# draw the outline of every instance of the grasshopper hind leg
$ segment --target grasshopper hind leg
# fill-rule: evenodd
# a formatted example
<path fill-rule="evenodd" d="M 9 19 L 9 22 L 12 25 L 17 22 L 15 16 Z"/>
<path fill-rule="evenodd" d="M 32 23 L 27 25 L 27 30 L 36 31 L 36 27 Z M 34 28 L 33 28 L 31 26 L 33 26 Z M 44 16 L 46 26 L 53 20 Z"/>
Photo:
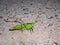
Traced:
<path fill-rule="evenodd" d="M 9 29 L 9 31 L 14 31 L 11 29 Z"/>
<path fill-rule="evenodd" d="M 30 30 L 33 32 L 33 29 Z"/>
<path fill-rule="evenodd" d="M 9 31 L 16 31 L 13 29 L 9 29 Z"/>
<path fill-rule="evenodd" d="M 31 27 L 30 32 L 33 32 L 33 29 Z"/>
<path fill-rule="evenodd" d="M 31 35 L 33 33 L 33 29 L 31 29 L 30 31 Z"/>

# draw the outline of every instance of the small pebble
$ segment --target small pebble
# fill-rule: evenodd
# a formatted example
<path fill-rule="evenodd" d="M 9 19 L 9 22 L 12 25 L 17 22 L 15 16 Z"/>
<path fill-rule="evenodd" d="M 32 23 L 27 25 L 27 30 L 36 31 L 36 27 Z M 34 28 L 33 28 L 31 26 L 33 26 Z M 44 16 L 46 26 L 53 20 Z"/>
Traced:
<path fill-rule="evenodd" d="M 58 15 L 55 15 L 55 17 L 58 17 Z"/>
<path fill-rule="evenodd" d="M 1 15 L 0 18 L 3 18 Z"/>
<path fill-rule="evenodd" d="M 46 7 L 46 9 L 52 9 L 47 7 Z"/>
<path fill-rule="evenodd" d="M 32 4 L 33 3 L 29 4 L 32 5 Z"/>
<path fill-rule="evenodd" d="M 52 19 L 54 17 L 52 16 L 47 19 Z"/>
<path fill-rule="evenodd" d="M 60 18 L 55 18 L 58 19 Z"/>
<path fill-rule="evenodd" d="M 27 18 L 29 17 L 28 15 Z"/>
<path fill-rule="evenodd" d="M 11 39 L 14 39 L 14 37 L 11 37 Z"/>
<path fill-rule="evenodd" d="M 6 22 L 9 22 L 8 19 L 9 18 L 3 20 Z"/>
<path fill-rule="evenodd" d="M 59 43 L 55 42 L 51 45 L 59 45 L 57 44 Z"/>
<path fill-rule="evenodd" d="M 53 26 L 53 24 L 49 24 L 48 27 Z"/>
<path fill-rule="evenodd" d="M 28 8 L 24 8 L 23 11 L 28 11 Z"/>
<path fill-rule="evenodd" d="M 21 3 L 24 3 L 24 1 L 21 1 Z"/>
<path fill-rule="evenodd" d="M 41 9 L 40 7 L 39 9 Z"/>
<path fill-rule="evenodd" d="M 1 9 L 1 11 L 4 11 L 4 9 Z"/>
<path fill-rule="evenodd" d="M 0 33 L 1 36 L 3 34 L 1 33 Z"/>
<path fill-rule="evenodd" d="M 38 15 L 37 18 L 40 18 L 40 15 Z"/>
<path fill-rule="evenodd" d="M 17 12 L 14 13 L 17 14 Z"/>
<path fill-rule="evenodd" d="M 42 12 L 42 14 L 45 14 L 45 12 Z"/>
<path fill-rule="evenodd" d="M 30 14 L 28 13 L 23 13 L 26 14 Z"/>
<path fill-rule="evenodd" d="M 39 22 L 37 21 L 36 19 L 35 23 Z"/>

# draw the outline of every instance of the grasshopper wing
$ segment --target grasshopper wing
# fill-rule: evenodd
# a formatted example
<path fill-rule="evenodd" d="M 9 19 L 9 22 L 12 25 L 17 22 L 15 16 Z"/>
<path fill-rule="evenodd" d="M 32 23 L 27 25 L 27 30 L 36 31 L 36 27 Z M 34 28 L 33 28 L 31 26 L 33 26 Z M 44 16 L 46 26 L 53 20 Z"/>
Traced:
<path fill-rule="evenodd" d="M 27 23 L 27 26 L 26 26 L 28 30 L 30 30 L 34 27 L 34 23 Z"/>

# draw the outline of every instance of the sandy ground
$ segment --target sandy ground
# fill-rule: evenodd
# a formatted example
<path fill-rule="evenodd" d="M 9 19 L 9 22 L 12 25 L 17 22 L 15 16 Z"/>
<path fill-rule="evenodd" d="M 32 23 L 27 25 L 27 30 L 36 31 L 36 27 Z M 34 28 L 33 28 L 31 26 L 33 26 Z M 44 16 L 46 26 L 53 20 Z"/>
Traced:
<path fill-rule="evenodd" d="M 60 45 L 60 0 L 0 0 L 0 45 Z M 26 31 L 21 32 L 20 30 L 14 31 L 9 31 L 10 27 L 14 26 L 15 25 L 20 24 L 16 22 L 5 22 L 8 21 L 13 21 L 17 19 L 15 18 L 20 18 L 26 23 L 34 22 L 35 23 L 34 26 L 32 34 L 31 32 L 26 30 Z"/>

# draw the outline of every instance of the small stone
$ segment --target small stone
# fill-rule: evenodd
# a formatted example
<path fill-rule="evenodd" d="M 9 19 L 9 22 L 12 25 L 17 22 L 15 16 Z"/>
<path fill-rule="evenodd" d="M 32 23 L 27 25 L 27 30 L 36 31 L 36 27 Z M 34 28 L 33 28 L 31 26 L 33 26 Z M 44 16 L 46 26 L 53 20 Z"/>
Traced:
<path fill-rule="evenodd" d="M 40 7 L 39 9 L 41 9 Z"/>
<path fill-rule="evenodd" d="M 9 18 L 3 20 L 6 22 L 9 22 L 8 19 Z"/>
<path fill-rule="evenodd" d="M 42 14 L 45 14 L 45 12 L 42 12 Z"/>
<path fill-rule="evenodd" d="M 32 5 L 32 4 L 33 3 L 29 4 Z"/>
<path fill-rule="evenodd" d="M 49 24 L 48 27 L 52 26 L 54 24 Z"/>
<path fill-rule="evenodd" d="M 54 17 L 52 16 L 47 19 L 52 19 Z"/>
<path fill-rule="evenodd" d="M 3 34 L 1 33 L 0 33 L 1 36 Z"/>
<path fill-rule="evenodd" d="M 0 18 L 3 18 L 1 15 Z"/>
<path fill-rule="evenodd" d="M 58 45 L 58 43 L 56 42 L 54 42 L 53 45 Z"/>
<path fill-rule="evenodd" d="M 58 19 L 60 18 L 55 18 Z"/>
<path fill-rule="evenodd" d="M 14 39 L 12 36 L 11 39 Z"/>
<path fill-rule="evenodd" d="M 58 15 L 55 15 L 55 17 L 58 17 Z"/>
<path fill-rule="evenodd" d="M 28 8 L 24 8 L 23 11 L 28 11 Z"/>
<path fill-rule="evenodd" d="M 40 15 L 38 15 L 37 18 L 40 18 Z"/>
<path fill-rule="evenodd" d="M 36 19 L 35 23 L 38 22 Z"/>
<path fill-rule="evenodd" d="M 21 3 L 24 3 L 24 1 L 21 1 Z"/>
<path fill-rule="evenodd" d="M 46 9 L 50 9 L 52 8 L 46 7 Z"/>
<path fill-rule="evenodd" d="M 28 15 L 27 18 L 29 17 Z"/>
<path fill-rule="evenodd" d="M 1 9 L 1 11 L 4 11 L 4 9 Z"/>
<path fill-rule="evenodd" d="M 30 14 L 28 13 L 23 13 L 26 14 Z"/>
<path fill-rule="evenodd" d="M 17 12 L 14 13 L 17 14 Z"/>

